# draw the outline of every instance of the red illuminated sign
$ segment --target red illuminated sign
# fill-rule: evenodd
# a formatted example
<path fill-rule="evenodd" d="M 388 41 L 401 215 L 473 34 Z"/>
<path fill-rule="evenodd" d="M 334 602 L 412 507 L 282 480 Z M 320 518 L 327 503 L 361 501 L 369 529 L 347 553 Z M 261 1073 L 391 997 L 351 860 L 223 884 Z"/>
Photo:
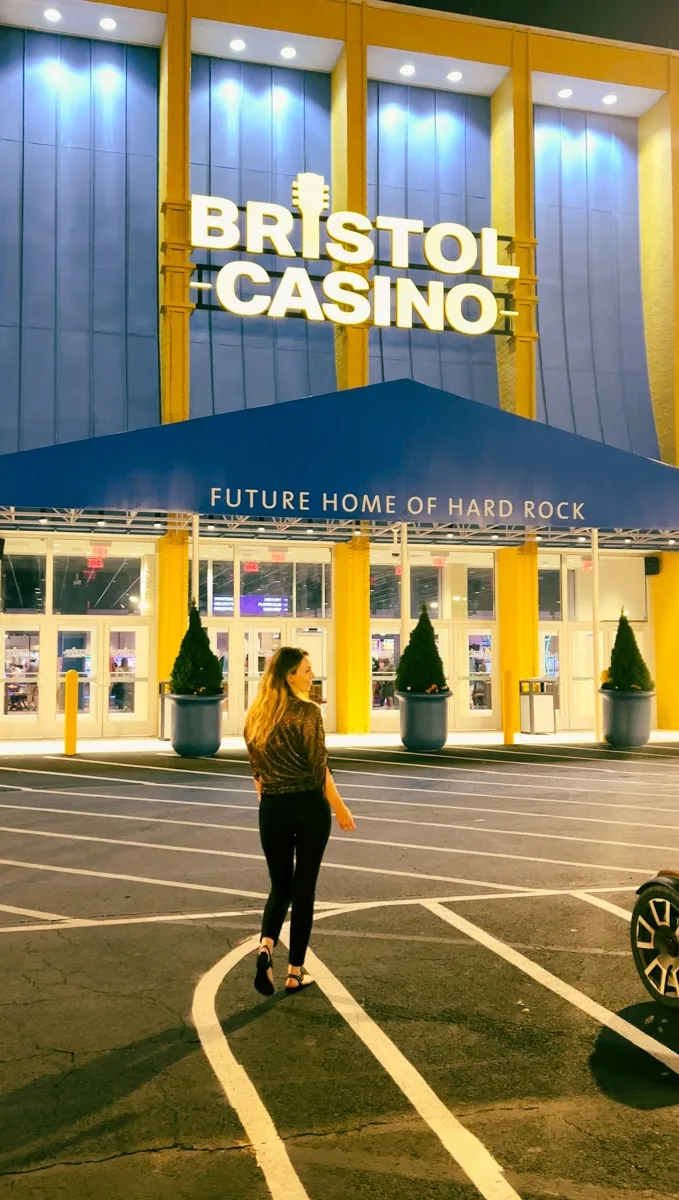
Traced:
<path fill-rule="evenodd" d="M 259 573 L 259 563 L 250 561 L 252 562 L 245 562 L 243 565 L 243 569 L 245 573 Z"/>

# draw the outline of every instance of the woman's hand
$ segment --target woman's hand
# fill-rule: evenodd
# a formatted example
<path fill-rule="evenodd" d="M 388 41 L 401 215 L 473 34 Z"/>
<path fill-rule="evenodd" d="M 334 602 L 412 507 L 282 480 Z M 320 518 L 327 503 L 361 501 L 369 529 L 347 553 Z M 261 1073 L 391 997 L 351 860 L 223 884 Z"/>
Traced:
<path fill-rule="evenodd" d="M 342 804 L 342 807 L 337 810 L 335 815 L 338 823 L 341 830 L 348 832 L 356 830 L 356 825 L 352 814 L 346 805 Z"/>

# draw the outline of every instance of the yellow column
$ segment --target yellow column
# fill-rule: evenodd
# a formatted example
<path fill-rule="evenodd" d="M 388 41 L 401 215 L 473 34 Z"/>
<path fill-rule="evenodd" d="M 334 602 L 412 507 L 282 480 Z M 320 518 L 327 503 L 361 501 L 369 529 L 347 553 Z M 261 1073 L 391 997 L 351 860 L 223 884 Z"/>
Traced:
<path fill-rule="evenodd" d="M 333 609 L 334 613 L 337 730 L 341 733 L 368 733 L 370 726 L 370 691 L 371 675 L 370 644 L 370 558 L 368 537 L 362 536 L 334 547 Z"/>
<path fill-rule="evenodd" d="M 189 416 L 189 325 L 191 310 L 188 286 L 192 269 L 190 263 L 189 136 L 190 64 L 190 39 L 191 19 L 187 0 L 168 0 L 166 26 L 160 54 L 159 120 L 159 262 L 161 393 L 161 415 L 163 423 L 186 420 Z M 184 528 L 170 531 L 159 541 L 157 560 L 157 668 L 159 681 L 168 679 L 187 624 L 188 592 L 188 533 Z"/>
<path fill-rule="evenodd" d="M 673 55 L 668 58 L 669 88 L 667 93 L 639 122 L 639 189 L 642 284 L 646 348 L 653 409 L 662 460 L 676 465 L 679 461 L 679 288 L 676 281 L 679 270 L 679 63 Z"/>
<path fill-rule="evenodd" d="M 496 685 L 498 689 L 508 671 L 512 677 L 512 687 L 515 697 L 520 679 L 537 676 L 539 665 L 538 642 L 538 569 L 537 542 L 531 541 L 520 547 L 503 549 L 498 552 L 496 562 L 496 601 L 499 635 L 499 673 Z M 518 701 L 514 701 L 508 713 L 503 712 L 503 726 L 506 734 L 518 731 L 519 715 Z"/>
<path fill-rule="evenodd" d="M 657 699 L 657 725 L 660 730 L 679 730 L 679 689 L 676 684 L 679 673 L 679 554 L 667 552 L 661 555 L 661 573 L 652 578 L 652 611 L 655 647 L 655 676 Z"/>
<path fill-rule="evenodd" d="M 346 7 L 345 44 L 332 74 L 331 137 L 332 169 L 331 206 L 334 210 L 367 211 L 367 60 L 364 33 L 364 5 L 348 3 Z M 335 325 L 335 347 L 337 382 L 340 389 L 364 386 L 369 382 L 368 327 L 348 327 Z"/>
<path fill-rule="evenodd" d="M 157 589 L 158 681 L 168 680 L 188 622 L 188 594 L 189 580 L 188 557 L 188 532 L 184 530 L 170 531 L 160 539 L 158 545 L 157 564 L 158 584 Z"/>
<path fill-rule="evenodd" d="M 514 335 L 510 338 L 496 338 L 501 407 L 523 417 L 536 418 L 536 346 L 537 334 L 535 326 L 536 291 L 535 258 L 533 125 L 531 75 L 529 56 L 530 34 L 519 31 L 512 31 L 512 68 L 491 99 L 491 117 L 492 224 L 502 233 L 512 234 L 511 258 L 520 269 L 520 278 L 509 286 L 507 280 L 496 280 L 496 289 L 513 292 L 512 308 L 519 313 L 513 322 Z"/>
<path fill-rule="evenodd" d="M 191 273 L 190 254 L 189 148 L 190 37 L 191 22 L 187 0 L 168 0 L 168 11 L 160 58 L 159 122 L 159 221 L 161 404 L 163 422 L 180 421 L 189 417 L 189 322 L 192 306 L 189 300 L 188 285 Z"/>

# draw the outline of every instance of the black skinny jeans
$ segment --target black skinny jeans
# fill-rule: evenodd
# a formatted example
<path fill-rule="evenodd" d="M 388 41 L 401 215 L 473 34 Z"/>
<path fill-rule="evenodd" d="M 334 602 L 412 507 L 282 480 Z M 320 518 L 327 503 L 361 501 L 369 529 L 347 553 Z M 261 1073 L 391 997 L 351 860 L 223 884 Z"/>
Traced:
<path fill-rule="evenodd" d="M 316 882 L 331 828 L 331 812 L 329 803 L 319 790 L 294 793 L 262 795 L 259 808 L 259 825 L 261 842 L 270 874 L 271 890 L 263 915 L 262 938 L 271 938 L 276 946 L 291 901 L 292 905 L 289 964 L 296 967 L 303 966 L 312 928 Z"/>

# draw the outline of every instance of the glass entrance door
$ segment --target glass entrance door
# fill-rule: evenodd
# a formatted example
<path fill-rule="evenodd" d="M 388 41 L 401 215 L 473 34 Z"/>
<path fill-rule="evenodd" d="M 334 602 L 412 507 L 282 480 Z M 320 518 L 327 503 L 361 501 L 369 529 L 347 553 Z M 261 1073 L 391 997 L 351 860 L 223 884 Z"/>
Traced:
<path fill-rule="evenodd" d="M 329 684 L 330 641 L 328 623 L 314 624 L 290 620 L 255 625 L 245 624 L 242 633 L 243 658 L 242 663 L 242 690 L 239 697 L 234 696 L 232 671 L 232 709 L 237 701 L 241 716 L 240 729 L 246 713 L 257 692 L 260 680 L 270 658 L 283 645 L 299 647 L 309 654 L 314 672 L 311 698 L 321 706 L 326 724 L 329 728 L 334 728 L 334 701 Z"/>
<path fill-rule="evenodd" d="M 491 730 L 498 727 L 500 710 L 494 676 L 495 656 L 495 634 L 492 627 L 480 627 L 464 626 L 455 630 L 455 670 L 453 680 L 454 699 L 451 706 L 454 712 L 454 728 L 462 731 Z"/>
<path fill-rule="evenodd" d="M 61 624 L 56 628 L 56 704 L 53 719 L 53 735 L 60 736 L 63 731 L 63 722 L 66 672 L 74 669 L 78 674 L 78 734 L 83 737 L 152 735 L 154 726 L 154 715 L 151 702 L 152 692 L 150 677 L 150 628 L 146 625 L 129 625 L 123 622 L 108 621 L 86 622 L 81 620 L 68 626 Z"/>
<path fill-rule="evenodd" d="M 33 738 L 41 736 L 41 626 L 37 623 L 33 626 L 26 624 L 22 627 L 4 627 L 0 632 L 0 668 L 2 672 L 2 702 L 0 707 L 1 737 Z"/>

